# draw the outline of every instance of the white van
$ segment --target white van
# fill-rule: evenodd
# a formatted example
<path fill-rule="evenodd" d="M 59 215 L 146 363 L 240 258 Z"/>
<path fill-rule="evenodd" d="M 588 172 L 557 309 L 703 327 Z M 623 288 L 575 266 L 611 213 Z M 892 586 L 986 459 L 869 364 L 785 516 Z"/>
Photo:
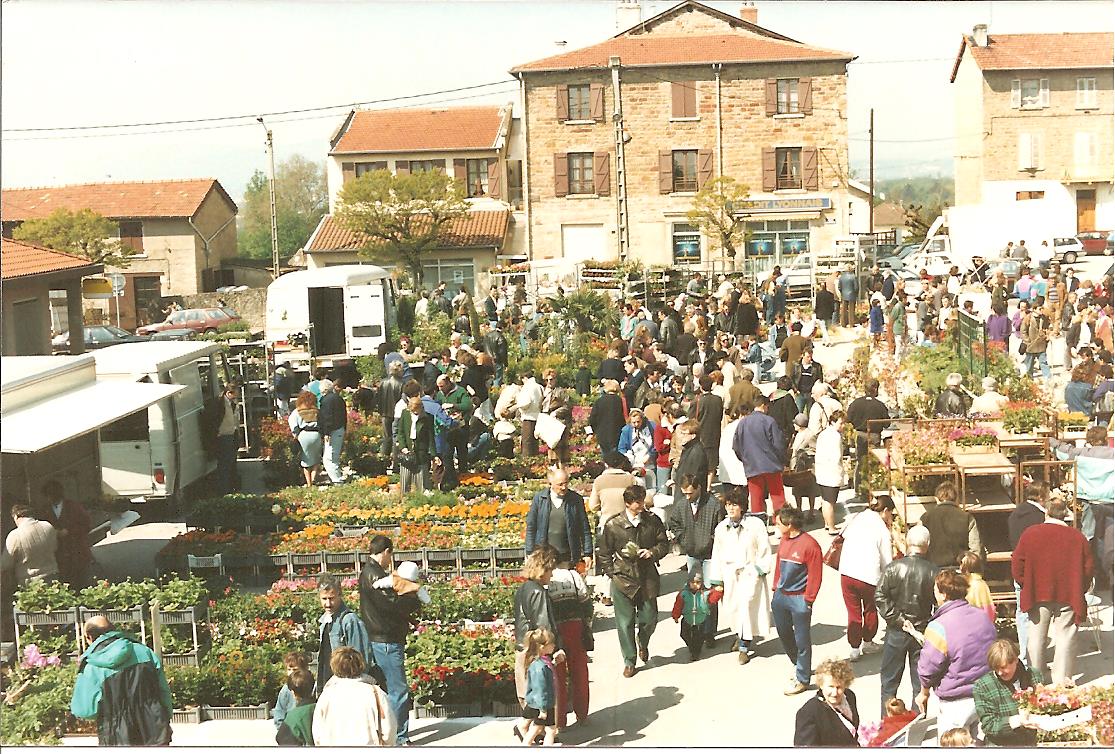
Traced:
<path fill-rule="evenodd" d="M 276 363 L 307 364 L 312 356 L 319 366 L 330 366 L 334 357 L 351 357 L 376 354 L 378 346 L 387 339 L 389 328 L 395 323 L 395 296 L 390 273 L 382 267 L 370 265 L 339 265 L 331 267 L 293 272 L 281 276 L 269 285 L 267 295 L 265 341 L 274 350 Z"/>
<path fill-rule="evenodd" d="M 101 429 L 100 450 L 105 488 L 114 496 L 134 500 L 175 499 L 191 485 L 203 479 L 217 468 L 215 458 L 208 458 L 202 443 L 202 412 L 208 401 L 219 396 L 223 384 L 228 380 L 229 372 L 220 344 L 213 342 L 177 341 L 151 341 L 113 346 L 95 352 L 97 377 L 101 379 L 181 385 L 185 390 L 142 411 L 129 415 Z"/>

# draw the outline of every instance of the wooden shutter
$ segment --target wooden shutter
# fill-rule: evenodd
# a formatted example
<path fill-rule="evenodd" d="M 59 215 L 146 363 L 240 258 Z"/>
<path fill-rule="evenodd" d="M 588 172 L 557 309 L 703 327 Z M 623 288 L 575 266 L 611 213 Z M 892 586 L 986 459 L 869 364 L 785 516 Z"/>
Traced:
<path fill-rule="evenodd" d="M 776 155 L 774 148 L 762 148 L 762 190 L 765 192 L 772 192 L 776 190 L 777 186 L 777 178 Z"/>
<path fill-rule="evenodd" d="M 713 175 L 714 169 L 713 154 L 712 150 L 699 150 L 697 156 L 697 187 L 699 191 Z"/>
<path fill-rule="evenodd" d="M 487 165 L 488 181 L 488 196 L 499 199 L 503 197 L 502 186 L 502 174 L 501 170 L 502 166 L 498 159 L 490 159 Z"/>
<path fill-rule="evenodd" d="M 454 178 L 463 183 L 467 183 L 467 161 L 464 159 L 454 159 L 453 162 L 454 174 Z"/>
<path fill-rule="evenodd" d="M 777 112 L 777 79 L 765 79 L 765 110 L 767 116 L 774 116 Z"/>
<path fill-rule="evenodd" d="M 1011 82 L 1011 92 L 1010 107 L 1014 109 L 1020 109 L 1022 104 L 1021 95 L 1021 79 L 1013 79 Z"/>
<path fill-rule="evenodd" d="M 1039 102 L 1041 108 L 1048 108 L 1050 105 L 1050 98 L 1049 79 L 1043 78 L 1039 80 Z"/>
<path fill-rule="evenodd" d="M 659 190 L 660 194 L 668 194 L 672 192 L 673 185 L 672 162 L 672 151 L 668 150 L 661 150 L 659 153 Z"/>
<path fill-rule="evenodd" d="M 604 86 L 601 84 L 590 84 L 590 118 L 595 121 L 600 121 L 604 120 Z"/>
<path fill-rule="evenodd" d="M 671 82 L 671 118 L 692 118 L 697 116 L 696 99 L 696 81 L 685 81 L 685 82 Z"/>
<path fill-rule="evenodd" d="M 554 184 L 555 196 L 559 197 L 563 197 L 567 195 L 569 190 L 568 165 L 568 159 L 566 154 L 557 152 L 554 156 Z"/>
<path fill-rule="evenodd" d="M 606 152 L 599 152 L 594 153 L 593 172 L 595 193 L 599 196 L 608 196 L 610 193 L 610 155 Z"/>
<path fill-rule="evenodd" d="M 803 188 L 806 190 L 818 190 L 819 184 L 818 148 L 805 147 L 801 151 L 802 160 Z"/>
<path fill-rule="evenodd" d="M 569 120 L 569 102 L 568 89 L 567 85 L 560 85 L 556 87 L 556 120 L 563 121 Z"/>
<path fill-rule="evenodd" d="M 799 78 L 798 83 L 798 93 L 799 111 L 804 114 L 812 114 L 812 91 L 811 78 Z"/>
<path fill-rule="evenodd" d="M 346 184 L 351 180 L 355 179 L 355 162 L 342 162 L 341 166 L 342 168 L 342 184 Z"/>
<path fill-rule="evenodd" d="M 404 175 L 410 173 L 410 160 L 395 160 L 395 169 L 396 175 Z"/>

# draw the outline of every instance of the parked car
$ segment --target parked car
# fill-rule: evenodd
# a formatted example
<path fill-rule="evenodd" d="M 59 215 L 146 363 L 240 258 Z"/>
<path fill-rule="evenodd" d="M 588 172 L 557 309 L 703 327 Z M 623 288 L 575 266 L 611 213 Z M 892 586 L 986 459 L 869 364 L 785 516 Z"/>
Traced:
<path fill-rule="evenodd" d="M 904 265 L 904 260 L 917 250 L 921 246 L 921 242 L 905 243 L 895 248 L 891 253 L 877 257 L 876 262 L 881 268 L 901 269 Z"/>
<path fill-rule="evenodd" d="M 1113 231 L 1089 231 L 1078 234 L 1077 238 L 1082 245 L 1084 253 L 1088 255 L 1097 254 L 1101 254 L 1112 255 Z"/>
<path fill-rule="evenodd" d="M 102 348 L 122 343 L 148 341 L 149 337 L 140 335 L 136 335 L 117 327 L 109 325 L 84 326 L 84 332 L 85 350 L 90 350 Z M 70 341 L 69 332 L 67 331 L 55 336 L 52 340 L 52 353 L 57 354 L 70 354 Z"/>
<path fill-rule="evenodd" d="M 198 334 L 195 330 L 188 328 L 172 328 L 174 329 L 165 330 L 155 333 L 150 336 L 150 340 L 155 341 L 179 341 L 192 340 L 197 338 Z"/>
<path fill-rule="evenodd" d="M 1053 250 L 1052 261 L 1059 261 L 1065 264 L 1072 264 L 1076 262 L 1079 257 L 1085 255 L 1084 247 L 1082 243 L 1078 238 L 1072 237 L 1053 238 Z"/>
<path fill-rule="evenodd" d="M 241 318 L 235 311 L 227 307 L 213 307 L 210 308 L 186 309 L 172 312 L 164 322 L 147 325 L 138 329 L 137 334 L 149 335 L 166 330 L 187 328 L 197 333 L 205 333 L 216 332 L 218 328 L 224 325 L 240 322 Z"/>

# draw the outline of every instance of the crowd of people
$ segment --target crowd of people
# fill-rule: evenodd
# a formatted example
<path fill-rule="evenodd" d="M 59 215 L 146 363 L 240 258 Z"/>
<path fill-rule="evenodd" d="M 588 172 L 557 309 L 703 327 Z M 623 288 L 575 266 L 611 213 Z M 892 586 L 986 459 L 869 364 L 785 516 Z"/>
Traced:
<path fill-rule="evenodd" d="M 582 362 L 567 385 L 555 370 L 509 372 L 509 336 L 526 351 L 553 307 L 493 287 L 478 305 L 465 290 L 450 302 L 443 286 L 420 296 L 415 317 L 453 316 L 453 332 L 445 348 L 425 354 L 406 336 L 382 349 L 385 377 L 373 385 L 344 370 L 319 371 L 298 391 L 290 374 L 276 371 L 277 410 L 287 418 L 307 485 L 344 482 L 341 456 L 349 405 L 380 418 L 383 448 L 403 493 L 453 489 L 462 473 L 496 455 L 534 459 L 546 445 L 547 486 L 534 495 L 526 520 L 524 582 L 515 596 L 516 688 L 524 713 L 512 730 L 517 741 L 549 744 L 588 716 L 593 590 L 612 611 L 626 679 L 651 662 L 649 642 L 659 623 L 660 563 L 673 549 L 685 557 L 685 581 L 670 612 L 691 659 L 698 661 L 726 626 L 738 665 L 748 665 L 766 640 L 776 638 L 792 675 L 784 694 L 818 690 L 796 715 L 795 745 L 855 745 L 861 730 L 852 663 L 881 652 L 881 730 L 896 733 L 935 698 L 941 741 L 1035 742 L 1034 726 L 1009 692 L 1042 680 L 1071 680 L 1076 629 L 1085 618 L 1084 596 L 1096 572 L 1110 573 L 1110 526 L 1100 526 L 1093 539 L 1108 542 L 1103 553 L 1066 522 L 1066 502 L 1038 482 L 1028 485 L 1011 520 L 1018 643 L 999 639 L 990 594 L 980 575 L 985 553 L 978 528 L 950 482 L 936 488 L 936 504 L 917 522 L 903 522 L 890 497 L 862 492 L 863 457 L 897 407 L 884 404 L 876 380 L 849 387 L 859 395 L 845 406 L 834 388 L 843 364 L 816 361 L 814 349 L 853 327 L 896 355 L 955 326 L 960 274 L 923 280 L 923 293 L 909 297 L 900 278 L 876 268 L 862 278 L 850 267 L 817 287 L 808 304 L 791 307 L 779 268 L 752 293 L 744 282 L 720 279 L 712 291 L 699 273 L 676 299 L 652 312 L 640 301 L 620 301 L 621 320 L 595 373 Z M 307 744 L 407 744 L 410 695 L 403 662 L 409 623 L 427 598 L 415 564 L 394 565 L 391 540 L 376 536 L 360 578 L 360 606 L 348 607 L 335 580 L 321 579 L 320 649 L 316 658 L 288 657 L 288 681 L 274 708 L 279 742 Z M 1010 292 L 1002 275 L 979 265 L 969 280 L 986 285 L 993 304 L 987 332 L 997 332 L 1012 293 L 1030 302 L 1004 338 L 1021 333 L 1025 371 L 1042 367 L 1052 324 L 1070 310 L 1067 399 L 1090 403 L 1089 416 L 1099 422 L 1086 447 L 1065 450 L 1112 458 L 1105 425 L 1111 398 L 1110 280 L 1085 287 L 1070 272 L 1027 273 Z M 847 656 L 813 666 L 813 609 L 824 582 L 837 583 L 847 611 Z M 586 498 L 568 483 L 574 402 L 591 400 L 587 429 L 605 467 Z M 935 406 L 938 416 L 966 415 L 1003 398 L 989 381 L 975 403 L 952 375 Z M 908 703 L 897 696 L 907 666 L 913 693 Z M 818 507 L 828 544 L 813 535 Z"/>

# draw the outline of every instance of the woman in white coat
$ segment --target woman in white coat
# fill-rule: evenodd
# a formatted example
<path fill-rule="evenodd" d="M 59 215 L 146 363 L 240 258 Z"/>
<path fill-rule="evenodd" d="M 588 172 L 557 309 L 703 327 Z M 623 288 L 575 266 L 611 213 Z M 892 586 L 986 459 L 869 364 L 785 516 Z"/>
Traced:
<path fill-rule="evenodd" d="M 742 488 L 733 488 L 724 495 L 726 516 L 715 528 L 712 556 L 712 583 L 724 592 L 720 607 L 720 614 L 729 618 L 732 630 L 738 638 L 738 662 L 745 665 L 755 653 L 753 647 L 771 631 L 771 597 L 767 581 L 773 560 L 766 528 L 762 521 L 754 516 L 744 516 L 744 492 Z"/>
<path fill-rule="evenodd" d="M 879 628 L 879 619 L 875 599 L 875 591 L 883 571 L 893 558 L 891 530 L 895 505 L 890 496 L 882 495 L 869 502 L 867 508 L 848 519 L 842 531 L 844 540 L 839 565 L 841 588 L 848 616 L 848 641 L 851 647 L 850 660 L 857 661 L 866 650 L 871 651 L 879 646 L 871 643 Z"/>
<path fill-rule="evenodd" d="M 736 431 L 743 415 L 743 407 L 738 407 L 731 413 L 729 422 L 722 430 L 719 451 L 719 465 L 718 476 L 724 490 L 731 488 L 742 488 L 747 486 L 747 476 L 742 461 L 736 456 L 733 446 Z"/>
<path fill-rule="evenodd" d="M 834 410 L 828 417 L 828 426 L 817 435 L 814 468 L 816 483 L 822 499 L 822 513 L 827 534 L 837 535 L 835 521 L 835 506 L 840 491 L 845 485 L 845 473 L 843 461 L 844 447 L 842 432 L 844 424 L 844 414 L 842 410 Z"/>

